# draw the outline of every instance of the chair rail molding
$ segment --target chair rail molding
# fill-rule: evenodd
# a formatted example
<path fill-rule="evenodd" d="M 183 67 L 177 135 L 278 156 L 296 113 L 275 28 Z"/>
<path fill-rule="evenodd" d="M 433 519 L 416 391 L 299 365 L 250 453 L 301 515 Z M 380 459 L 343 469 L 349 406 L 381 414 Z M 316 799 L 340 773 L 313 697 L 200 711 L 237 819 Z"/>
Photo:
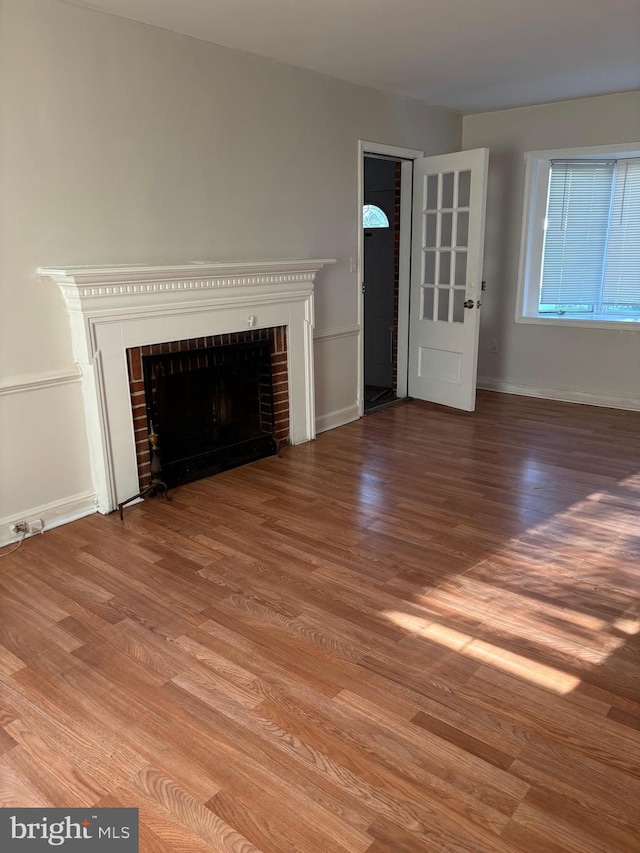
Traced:
<path fill-rule="evenodd" d="M 168 266 L 119 265 L 107 266 L 39 267 L 37 273 L 44 279 L 57 283 L 64 297 L 71 329 L 74 358 L 81 371 L 93 480 L 100 512 L 107 513 L 139 491 L 133 424 L 125 350 L 130 347 L 244 331 L 248 328 L 287 327 L 291 444 L 298 444 L 315 438 L 313 343 L 314 311 L 313 293 L 315 276 L 325 265 L 335 263 L 335 259 L 288 259 L 228 263 L 198 262 Z"/>
<path fill-rule="evenodd" d="M 27 374 L 0 379 L 0 396 L 44 389 L 79 382 L 82 377 L 78 369 L 59 371 L 51 371 Z"/>
<path fill-rule="evenodd" d="M 360 334 L 362 328 L 358 325 L 353 325 L 349 326 L 339 327 L 320 330 L 316 330 L 314 334 L 314 339 L 316 342 L 321 341 L 338 339 L 338 338 L 355 336 Z"/>

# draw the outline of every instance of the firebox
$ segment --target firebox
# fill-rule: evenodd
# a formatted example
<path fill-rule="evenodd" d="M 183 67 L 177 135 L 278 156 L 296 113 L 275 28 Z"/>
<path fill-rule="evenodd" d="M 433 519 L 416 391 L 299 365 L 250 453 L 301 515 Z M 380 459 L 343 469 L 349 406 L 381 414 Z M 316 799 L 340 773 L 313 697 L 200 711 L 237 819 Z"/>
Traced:
<path fill-rule="evenodd" d="M 274 454 L 276 450 L 274 404 L 270 340 L 258 340 L 143 356 L 142 363 L 148 428 L 158 434 L 163 480 L 172 487 Z"/>

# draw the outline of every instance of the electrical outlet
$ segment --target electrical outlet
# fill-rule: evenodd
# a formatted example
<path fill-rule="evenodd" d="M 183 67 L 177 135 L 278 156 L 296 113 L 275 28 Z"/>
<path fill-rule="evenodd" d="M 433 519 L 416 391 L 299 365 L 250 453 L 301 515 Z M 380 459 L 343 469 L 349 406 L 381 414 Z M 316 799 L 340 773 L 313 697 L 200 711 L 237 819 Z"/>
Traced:
<path fill-rule="evenodd" d="M 498 353 L 499 349 L 498 340 L 499 339 L 493 338 L 490 343 L 490 352 L 493 353 Z"/>
<path fill-rule="evenodd" d="M 32 521 L 20 521 L 11 525 L 11 534 L 18 537 L 19 535 L 26 536 L 44 532 L 44 521 L 41 519 L 35 519 Z"/>

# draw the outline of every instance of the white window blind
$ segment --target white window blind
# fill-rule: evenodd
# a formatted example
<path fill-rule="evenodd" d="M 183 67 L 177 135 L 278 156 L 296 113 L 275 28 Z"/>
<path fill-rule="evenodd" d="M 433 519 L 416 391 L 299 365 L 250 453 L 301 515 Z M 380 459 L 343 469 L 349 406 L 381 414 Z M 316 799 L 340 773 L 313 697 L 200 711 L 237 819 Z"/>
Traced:
<path fill-rule="evenodd" d="M 640 305 L 640 158 L 618 161 L 616 172 L 605 268 L 602 302 L 608 305 Z"/>
<path fill-rule="evenodd" d="M 541 281 L 540 304 L 565 305 L 592 305 L 600 302 L 601 297 L 613 190 L 616 167 L 614 162 L 581 160 L 577 161 L 552 161 L 551 165 Z"/>

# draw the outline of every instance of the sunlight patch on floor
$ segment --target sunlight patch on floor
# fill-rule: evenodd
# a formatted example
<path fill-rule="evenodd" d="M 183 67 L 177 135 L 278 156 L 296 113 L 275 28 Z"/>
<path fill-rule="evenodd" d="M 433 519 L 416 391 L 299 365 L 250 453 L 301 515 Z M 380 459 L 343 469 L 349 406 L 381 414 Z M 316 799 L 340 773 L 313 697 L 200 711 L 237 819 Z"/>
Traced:
<path fill-rule="evenodd" d="M 614 621 L 613 627 L 617 630 L 628 635 L 634 635 L 640 633 L 640 619 L 619 618 Z"/>
<path fill-rule="evenodd" d="M 423 594 L 417 592 L 406 612 L 394 609 L 383 611 L 383 616 L 408 633 L 561 695 L 574 691 L 582 683 L 582 674 L 565 671 L 598 668 L 631 637 L 640 633 L 640 616 L 628 607 L 609 620 L 593 612 L 596 601 L 609 594 L 612 606 L 620 603 L 615 584 L 625 582 L 624 568 L 618 566 L 633 503 L 626 493 L 640 488 L 640 476 L 633 474 L 608 488 L 595 490 L 530 526 L 517 536 L 508 538 L 491 553 L 455 578 L 434 586 L 425 585 Z M 526 464 L 522 477 L 529 491 L 520 508 L 516 494 L 511 512 L 522 510 L 525 516 L 531 511 L 531 492 L 548 488 L 548 466 L 535 461 Z M 440 623 L 463 617 L 467 632 Z M 454 532 L 464 534 L 462 522 Z M 493 642 L 480 638 L 490 635 Z"/>
<path fill-rule="evenodd" d="M 418 617 L 395 611 L 385 611 L 383 615 L 395 624 L 413 634 L 424 638 L 485 664 L 490 665 L 542 687 L 563 695 L 571 692 L 581 683 L 581 679 L 549 665 L 540 663 L 464 633 L 435 622 L 429 622 Z"/>

